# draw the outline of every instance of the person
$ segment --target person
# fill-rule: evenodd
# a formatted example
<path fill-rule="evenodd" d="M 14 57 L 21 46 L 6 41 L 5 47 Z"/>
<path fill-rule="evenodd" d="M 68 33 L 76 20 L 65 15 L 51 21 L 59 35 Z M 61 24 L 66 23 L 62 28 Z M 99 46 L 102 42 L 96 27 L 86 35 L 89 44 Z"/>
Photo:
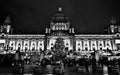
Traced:
<path fill-rule="evenodd" d="M 89 61 L 86 57 L 85 62 L 85 67 L 87 72 L 89 72 L 88 68 L 89 64 Z"/>
<path fill-rule="evenodd" d="M 44 57 L 44 51 L 41 51 L 40 56 L 40 63 Z"/>
<path fill-rule="evenodd" d="M 16 64 L 19 64 L 20 62 L 20 51 L 19 48 L 16 52 L 15 56 Z"/>
<path fill-rule="evenodd" d="M 64 66 L 64 64 L 62 60 L 60 60 L 61 66 L 61 70 L 64 74 L 65 71 Z"/>

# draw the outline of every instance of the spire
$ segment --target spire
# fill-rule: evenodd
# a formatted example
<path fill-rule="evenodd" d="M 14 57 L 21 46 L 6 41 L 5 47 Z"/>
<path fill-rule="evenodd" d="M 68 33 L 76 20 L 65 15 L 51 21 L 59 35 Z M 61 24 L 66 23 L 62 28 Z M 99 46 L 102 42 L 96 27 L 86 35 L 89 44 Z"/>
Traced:
<path fill-rule="evenodd" d="M 60 6 L 58 10 L 58 11 L 62 12 L 62 8 Z"/>
<path fill-rule="evenodd" d="M 59 7 L 58 10 L 58 12 L 63 12 L 62 7 Z"/>
<path fill-rule="evenodd" d="M 11 29 L 11 24 L 10 17 L 8 15 L 5 20 L 3 25 L 4 25 L 5 30 L 6 28 L 6 32 L 5 33 L 9 34 Z"/>
<path fill-rule="evenodd" d="M 6 23 L 10 24 L 11 23 L 10 18 L 8 15 L 5 20 L 5 24 Z"/>

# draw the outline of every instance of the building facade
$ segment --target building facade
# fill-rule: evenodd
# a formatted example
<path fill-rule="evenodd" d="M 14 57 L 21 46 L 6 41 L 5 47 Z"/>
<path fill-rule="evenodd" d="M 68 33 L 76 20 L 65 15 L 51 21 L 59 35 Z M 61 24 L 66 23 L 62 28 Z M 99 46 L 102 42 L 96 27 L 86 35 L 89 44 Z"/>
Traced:
<path fill-rule="evenodd" d="M 72 27 L 71 26 L 69 19 L 63 13 L 61 8 L 59 8 L 56 15 L 53 16 L 50 22 L 50 24 L 48 28 L 46 28 L 46 31 L 44 35 L 37 34 L 33 35 L 27 34 L 28 35 L 20 34 L 12 34 L 13 29 L 12 28 L 10 24 L 10 19 L 8 16 L 5 20 L 5 23 L 2 24 L 0 30 L 1 31 L 0 38 L 0 53 L 4 54 L 5 53 L 14 53 L 17 51 L 15 50 L 20 50 L 20 52 L 39 52 L 49 50 L 49 51 L 52 50 L 56 42 L 57 37 L 58 38 L 62 38 L 64 43 L 64 50 L 70 51 L 74 51 L 82 53 L 90 53 L 96 51 L 107 52 L 105 51 L 109 50 L 113 52 L 119 52 L 120 48 L 120 36 L 119 32 L 116 32 L 115 26 L 112 24 L 109 28 L 109 32 L 112 32 L 109 34 L 75 34 L 74 28 Z M 119 25 L 117 30 L 119 31 L 119 27 L 120 29 Z"/>

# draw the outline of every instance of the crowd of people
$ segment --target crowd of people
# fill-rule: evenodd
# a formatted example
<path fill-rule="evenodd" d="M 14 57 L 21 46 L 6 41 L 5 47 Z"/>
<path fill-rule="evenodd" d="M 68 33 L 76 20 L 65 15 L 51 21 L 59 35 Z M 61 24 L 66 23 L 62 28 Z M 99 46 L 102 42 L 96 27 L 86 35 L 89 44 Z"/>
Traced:
<path fill-rule="evenodd" d="M 85 55 L 80 58 L 70 58 L 66 57 L 62 59 L 63 65 L 64 63 L 64 68 L 69 67 L 77 67 L 75 68 L 84 66 L 86 69 L 86 71 L 90 72 L 89 71 L 89 67 L 91 66 L 93 68 L 99 67 L 103 68 L 105 66 L 109 67 L 113 66 L 111 67 L 119 66 L 120 69 L 120 58 L 116 59 L 117 58 L 109 59 L 109 56 L 103 56 L 99 57 L 99 60 L 96 60 L 95 56 L 90 56 L 89 58 Z M 52 64 L 53 60 L 54 62 L 53 58 L 49 59 L 45 58 L 43 60 L 42 58 L 41 64 L 42 66 L 46 66 L 47 65 Z"/>
<path fill-rule="evenodd" d="M 104 65 L 109 66 L 107 67 L 112 66 L 119 65 L 120 67 L 120 59 L 115 59 L 117 58 L 111 59 L 109 59 L 109 56 L 103 56 L 99 57 L 99 61 L 98 59 L 97 61 L 94 55 L 92 57 L 92 55 L 89 57 L 88 57 L 85 55 L 80 58 L 74 57 L 76 58 L 72 58 L 65 56 L 65 57 L 61 59 L 60 57 L 60 60 L 57 56 L 57 59 L 54 57 L 53 56 L 49 58 L 46 58 L 44 54 L 42 54 L 42 56 L 36 56 L 40 58 L 39 59 L 36 61 L 34 61 L 39 63 L 39 65 L 44 66 L 48 65 L 52 65 L 52 62 L 55 61 L 62 61 L 63 65 L 64 63 L 64 68 L 69 67 L 75 67 L 75 66 L 77 67 L 84 66 L 88 72 L 88 70 L 89 66 L 96 67 L 94 66 L 98 66 L 102 67 Z M 11 54 L 7 55 L 0 55 L 0 65 L 3 66 L 11 66 L 14 62 L 14 64 L 18 64 L 20 63 L 22 65 L 26 64 L 30 64 L 32 62 L 31 57 L 27 58 L 21 59 L 21 57 L 18 51 L 18 55 L 16 54 L 15 56 L 14 54 L 10 55 Z M 41 58 L 42 57 L 42 60 Z"/>

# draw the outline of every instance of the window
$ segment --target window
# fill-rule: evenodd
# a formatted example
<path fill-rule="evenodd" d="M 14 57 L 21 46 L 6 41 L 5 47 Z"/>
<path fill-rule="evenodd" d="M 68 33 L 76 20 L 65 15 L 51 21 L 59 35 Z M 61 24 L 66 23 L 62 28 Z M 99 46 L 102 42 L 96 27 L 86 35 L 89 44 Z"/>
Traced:
<path fill-rule="evenodd" d="M 25 44 L 25 47 L 29 46 L 27 45 L 29 44 Z"/>
<path fill-rule="evenodd" d="M 102 47 L 100 47 L 100 51 L 102 51 Z"/>
<path fill-rule="evenodd" d="M 80 48 L 78 48 L 78 51 L 80 51 Z"/>
<path fill-rule="evenodd" d="M 50 44 L 53 46 L 53 43 Z"/>
<path fill-rule="evenodd" d="M 53 47 L 51 47 L 51 50 L 53 50 Z"/>
<path fill-rule="evenodd" d="M 32 50 L 33 52 L 35 49 L 35 47 L 33 47 Z"/>
<path fill-rule="evenodd" d="M 10 45 L 13 46 L 13 43 Z"/>
<path fill-rule="evenodd" d="M 88 49 L 89 48 L 85 47 L 85 51 L 88 51 Z"/>
<path fill-rule="evenodd" d="M 78 43 L 78 46 L 80 46 L 80 43 Z"/>
<path fill-rule="evenodd" d="M 65 44 L 68 45 L 68 43 Z"/>
<path fill-rule="evenodd" d="M 13 47 L 11 47 L 10 50 L 13 50 Z"/>
<path fill-rule="evenodd" d="M 18 46 L 18 50 L 22 49 L 21 48 L 21 44 L 19 42 Z"/>
<path fill-rule="evenodd" d="M 28 50 L 26 46 L 25 48 L 25 52 Z"/>
<path fill-rule="evenodd" d="M 41 47 L 39 50 L 42 51 Z"/>
<path fill-rule="evenodd" d="M 40 46 L 42 46 L 42 43 L 40 43 Z"/>

